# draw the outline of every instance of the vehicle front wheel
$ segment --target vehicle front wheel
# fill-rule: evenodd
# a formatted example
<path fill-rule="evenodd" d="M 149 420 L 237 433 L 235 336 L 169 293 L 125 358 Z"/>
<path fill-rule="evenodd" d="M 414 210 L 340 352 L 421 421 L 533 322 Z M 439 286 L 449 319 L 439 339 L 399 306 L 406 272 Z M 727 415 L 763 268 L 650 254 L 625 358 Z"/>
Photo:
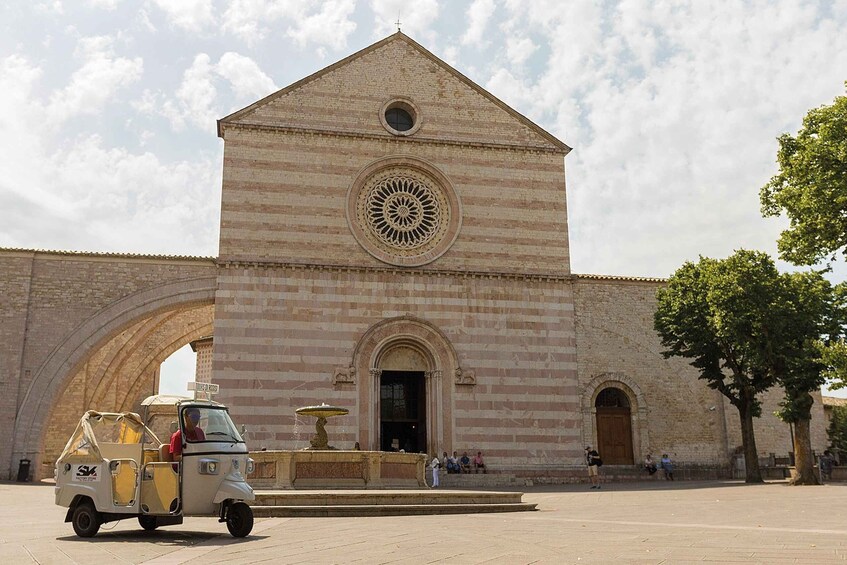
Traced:
<path fill-rule="evenodd" d="M 138 516 L 138 521 L 142 528 L 147 531 L 154 531 L 157 527 L 157 521 L 155 516 L 143 515 Z"/>
<path fill-rule="evenodd" d="M 237 537 L 245 537 L 251 532 L 254 521 L 252 510 L 248 505 L 242 502 L 237 502 L 232 505 L 227 512 L 226 521 L 227 527 L 232 536 Z"/>
<path fill-rule="evenodd" d="M 88 501 L 79 504 L 74 510 L 72 518 L 73 529 L 78 536 L 86 538 L 95 536 L 98 531 L 101 524 L 101 520 L 100 516 L 92 502 Z"/>

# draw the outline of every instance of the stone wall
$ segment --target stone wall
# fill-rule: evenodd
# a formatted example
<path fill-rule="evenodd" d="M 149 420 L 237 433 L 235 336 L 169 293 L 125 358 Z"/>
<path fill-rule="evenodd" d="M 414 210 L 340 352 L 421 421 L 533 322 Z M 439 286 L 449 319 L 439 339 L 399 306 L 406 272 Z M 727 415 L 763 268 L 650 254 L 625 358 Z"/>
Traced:
<path fill-rule="evenodd" d="M 633 446 L 638 461 L 649 451 L 655 456 L 665 452 L 680 461 L 704 464 L 725 464 L 741 443 L 740 424 L 737 410 L 720 394 L 710 389 L 698 377 L 699 373 L 682 358 L 662 359 L 663 348 L 653 328 L 653 317 L 656 307 L 655 293 L 662 283 L 658 280 L 635 280 L 612 277 L 581 277 L 575 284 L 575 302 L 578 370 L 584 420 L 584 438 L 587 443 L 594 443 L 593 397 L 605 383 L 626 390 L 633 404 Z M 762 395 L 762 417 L 754 421 L 758 451 L 762 458 L 773 452 L 778 457 L 785 457 L 791 449 L 789 427 L 774 415 L 782 396 L 782 389 L 775 388 Z M 818 392 L 813 410 L 812 429 L 812 447 L 822 452 L 826 441 L 822 403 Z"/>
<path fill-rule="evenodd" d="M 0 338 L 0 424 L 7 432 L 0 441 L 0 477 L 9 477 L 16 473 L 19 458 L 26 457 L 40 462 L 45 421 L 60 393 L 97 350 L 139 318 L 205 300 L 210 303 L 213 297 L 215 265 L 212 259 L 71 253 L 0 249 L 0 292 L 2 323 Z"/>

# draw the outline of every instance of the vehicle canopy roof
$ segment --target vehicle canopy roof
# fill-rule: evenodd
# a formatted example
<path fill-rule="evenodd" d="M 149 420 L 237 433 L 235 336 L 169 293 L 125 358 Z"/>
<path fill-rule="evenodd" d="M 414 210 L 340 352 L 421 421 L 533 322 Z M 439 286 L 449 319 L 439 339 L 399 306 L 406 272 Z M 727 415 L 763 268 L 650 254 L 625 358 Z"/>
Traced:
<path fill-rule="evenodd" d="M 145 398 L 140 404 L 145 407 L 160 406 L 177 406 L 191 404 L 195 404 L 201 406 L 224 407 L 224 405 L 214 401 L 208 400 L 196 399 L 188 397 L 175 395 L 156 395 Z"/>
<path fill-rule="evenodd" d="M 156 446 L 162 444 L 155 433 L 146 426 L 139 415 L 131 412 L 117 413 L 108 413 L 89 410 L 82 417 L 60 456 L 59 461 L 71 463 L 93 463 L 100 462 L 103 458 L 99 446 L 98 439 L 103 442 L 126 444 L 136 444 L 144 442 L 145 433 L 149 434 L 150 442 L 154 442 Z"/>

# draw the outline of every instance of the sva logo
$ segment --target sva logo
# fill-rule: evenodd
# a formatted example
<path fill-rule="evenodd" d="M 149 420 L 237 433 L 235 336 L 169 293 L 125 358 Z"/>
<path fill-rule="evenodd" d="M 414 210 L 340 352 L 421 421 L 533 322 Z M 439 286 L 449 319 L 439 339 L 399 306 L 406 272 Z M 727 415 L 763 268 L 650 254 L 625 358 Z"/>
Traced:
<path fill-rule="evenodd" d="M 99 473 L 98 475 L 99 465 L 75 465 L 74 480 L 81 482 L 92 482 L 99 481 Z"/>

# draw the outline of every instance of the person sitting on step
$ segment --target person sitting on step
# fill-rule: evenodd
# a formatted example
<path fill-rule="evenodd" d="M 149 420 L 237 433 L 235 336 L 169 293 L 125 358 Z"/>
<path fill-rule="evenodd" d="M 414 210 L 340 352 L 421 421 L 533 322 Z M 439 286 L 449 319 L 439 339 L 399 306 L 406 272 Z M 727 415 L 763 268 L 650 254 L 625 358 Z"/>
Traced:
<path fill-rule="evenodd" d="M 451 457 L 447 458 L 447 462 L 446 466 L 448 474 L 459 474 L 461 471 L 456 451 L 454 451 Z"/>
<path fill-rule="evenodd" d="M 467 452 L 465 451 L 459 461 L 460 465 L 460 472 L 469 474 L 471 471 L 471 461 L 469 456 Z"/>
<path fill-rule="evenodd" d="M 483 457 L 481 451 L 478 451 L 477 455 L 473 459 L 474 473 L 478 473 L 480 468 L 484 474 L 487 473 L 486 466 L 484 462 Z"/>

